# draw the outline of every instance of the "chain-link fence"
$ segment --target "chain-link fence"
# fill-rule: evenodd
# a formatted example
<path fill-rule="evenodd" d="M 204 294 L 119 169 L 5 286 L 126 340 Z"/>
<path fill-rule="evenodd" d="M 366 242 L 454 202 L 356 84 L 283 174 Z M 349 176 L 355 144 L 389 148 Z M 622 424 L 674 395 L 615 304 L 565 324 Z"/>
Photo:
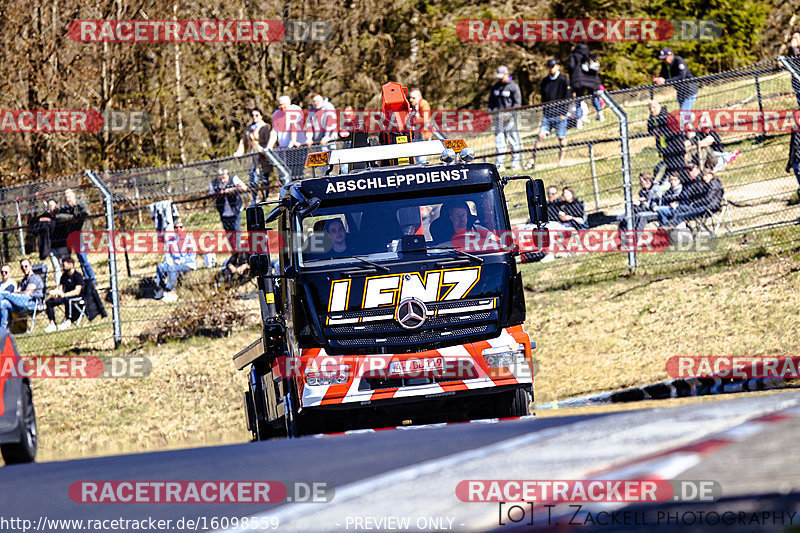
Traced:
<path fill-rule="evenodd" d="M 574 250 L 532 257 L 545 263 L 532 268 L 542 271 L 541 278 L 563 281 L 628 270 L 632 265 L 647 268 L 659 265 L 715 259 L 797 242 L 796 224 L 800 221 L 800 174 L 787 167 L 793 116 L 796 129 L 798 116 L 792 114 L 800 105 L 800 58 L 780 58 L 733 71 L 697 78 L 682 84 L 657 85 L 604 93 L 604 97 L 541 105 L 515 111 L 492 113 L 493 129 L 470 135 L 468 141 L 483 160 L 493 161 L 515 174 L 529 174 L 557 188 L 559 201 L 566 186 L 584 206 L 583 228 L 616 229 L 625 221 L 625 189 L 622 177 L 623 154 L 628 151 L 634 229 L 668 229 L 674 245 L 662 253 L 638 253 L 633 260 L 626 254 L 581 253 Z M 712 170 L 725 190 L 722 201 L 689 218 L 678 217 L 670 204 L 670 174 L 675 174 L 683 189 L 693 185 L 689 167 L 699 164 L 697 180 L 707 170 Z M 642 172 L 653 176 L 652 187 L 662 189 L 650 205 L 638 205 L 641 187 L 638 178 Z M 607 104 L 615 101 L 626 120 L 627 143 L 622 141 L 620 118 Z M 517 149 L 503 124 L 514 123 L 521 146 Z M 526 214 L 521 200 L 510 214 L 522 223 Z M 678 99 L 689 100 L 696 93 L 694 102 L 684 102 L 684 109 L 694 110 L 694 115 L 678 113 L 681 109 Z M 567 116 L 566 136 L 558 131 L 560 116 Z M 539 140 L 543 125 L 553 128 Z M 799 74 L 793 80 L 792 67 Z M 583 107 L 580 117 L 576 105 Z"/>
<path fill-rule="evenodd" d="M 682 87 L 669 84 L 603 93 L 596 99 L 555 103 L 491 114 L 492 126 L 475 132 L 448 136 L 465 136 L 478 157 L 503 166 L 502 174 L 527 174 L 541 179 L 557 191 L 551 200 L 563 202 L 567 186 L 577 202 L 550 212 L 556 226 L 610 230 L 631 225 L 638 229 L 669 228 L 674 246 L 660 253 L 577 253 L 573 250 L 549 254 L 526 254 L 526 273 L 533 284 L 561 283 L 625 272 L 633 265 L 649 270 L 684 262 L 715 261 L 739 253 L 752 254 L 774 246 L 797 246 L 800 178 L 787 171 L 791 127 L 764 127 L 772 110 L 793 110 L 800 107 L 800 60 L 781 58 L 691 81 L 698 89 L 692 108 L 698 118 L 715 110 L 744 112 L 743 117 L 711 122 L 716 136 L 688 119 L 697 131 L 689 133 L 681 121 L 690 115 L 677 115 Z M 82 220 L 60 221 L 50 236 L 50 252 L 42 248 L 47 229 L 48 200 L 54 200 L 57 211 L 67 204 L 66 191 L 71 188 L 87 207 L 94 236 L 99 240 L 108 229 L 156 235 L 141 246 L 124 245 L 115 252 L 89 246 L 88 264 L 92 267 L 98 296 L 92 319 L 84 318 L 80 328 L 51 332 L 43 309 L 33 322 L 18 316 L 19 341 L 26 355 L 57 351 L 105 348 L 146 339 L 161 339 L 159 332 L 170 327 L 189 336 L 194 330 L 180 326 L 189 322 L 202 324 L 197 315 L 217 313 L 208 302 L 220 299 L 221 290 L 247 313 L 257 317 L 256 285 L 248 278 L 241 256 L 224 251 L 198 254 L 192 269 L 170 278 L 164 263 L 163 239 L 180 219 L 187 231 L 223 235 L 225 229 L 244 226 L 242 211 L 251 201 L 275 199 L 278 188 L 287 181 L 310 175 L 303 167 L 307 154 L 321 149 L 302 147 L 167 167 L 82 174 L 0 189 L 0 252 L 19 281 L 19 258 L 29 257 L 46 276 L 48 290 L 58 282 L 58 256 L 64 252 L 65 232 L 87 230 Z M 706 167 L 714 172 L 725 192 L 721 202 L 707 212 L 680 220 L 668 194 L 677 186 L 690 187 Z M 513 224 L 526 223 L 527 211 L 523 181 L 511 181 L 505 189 Z M 224 202 L 219 199 L 220 169 L 227 170 L 227 180 L 240 188 Z M 174 281 L 174 295 L 163 298 L 156 285 L 159 279 Z M 652 176 L 649 187 L 637 178 L 643 174 Z M 543 122 L 551 128 L 547 135 L 541 135 Z M 561 116 L 566 117 L 566 132 L 561 132 Z M 76 267 L 86 273 L 82 258 Z M 55 321 L 62 321 L 62 308 Z"/>

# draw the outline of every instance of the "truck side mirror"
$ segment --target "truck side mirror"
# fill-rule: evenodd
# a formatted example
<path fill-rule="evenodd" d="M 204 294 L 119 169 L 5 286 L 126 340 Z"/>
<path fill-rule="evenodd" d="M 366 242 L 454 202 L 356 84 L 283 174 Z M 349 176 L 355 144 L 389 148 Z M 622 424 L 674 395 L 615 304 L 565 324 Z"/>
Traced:
<path fill-rule="evenodd" d="M 530 219 L 533 224 L 540 226 L 544 224 L 548 221 L 547 214 L 547 203 L 544 184 L 541 179 L 532 179 L 527 181 L 526 185 L 526 189 Z"/>
<path fill-rule="evenodd" d="M 250 206 L 246 209 L 246 218 L 247 228 L 250 239 L 254 239 L 254 234 L 261 233 L 266 235 L 266 225 L 264 213 L 262 207 L 258 205 Z M 269 252 L 251 255 L 248 262 L 250 266 L 250 271 L 252 275 L 257 276 L 269 275 L 271 263 Z"/>

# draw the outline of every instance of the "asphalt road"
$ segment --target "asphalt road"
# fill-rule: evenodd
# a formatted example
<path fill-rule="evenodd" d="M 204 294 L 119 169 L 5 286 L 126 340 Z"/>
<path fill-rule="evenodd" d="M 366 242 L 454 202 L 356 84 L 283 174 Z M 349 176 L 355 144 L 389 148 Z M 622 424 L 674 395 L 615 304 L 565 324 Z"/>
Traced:
<path fill-rule="evenodd" d="M 196 530 L 229 524 L 210 521 L 215 517 L 255 517 L 256 524 L 276 526 L 277 531 L 461 530 L 482 531 L 501 528 L 497 503 L 462 502 L 456 497 L 455 486 L 464 479 L 588 479 L 599 476 L 621 479 L 654 475 L 667 479 L 712 479 L 722 486 L 722 496 L 746 508 L 757 507 L 761 493 L 773 509 L 791 508 L 800 493 L 800 451 L 795 451 L 800 419 L 800 392 L 790 392 L 741 395 L 713 401 L 673 407 L 608 413 L 453 425 L 328 436 L 7 467 L 0 468 L 0 531 L 22 531 L 21 522 L 7 522 L 12 519 L 30 520 L 29 527 L 45 531 L 71 531 L 77 528 L 54 525 L 51 520 L 170 519 L 174 531 Z M 70 498 L 69 487 L 78 481 L 166 481 L 245 480 L 278 481 L 291 488 L 294 482 L 325 482 L 336 490 L 330 503 L 227 504 L 187 503 L 153 504 L 77 503 Z M 556 526 L 534 511 L 534 525 L 548 529 Z M 195 527 L 186 527 L 185 520 L 206 517 Z M 621 524 L 622 530 L 635 529 L 636 524 Z M 120 526 L 107 522 L 104 531 Z M 800 529 L 800 512 L 793 522 Z M 736 525 L 719 531 L 736 530 Z M 589 505 L 582 512 L 594 512 Z"/>

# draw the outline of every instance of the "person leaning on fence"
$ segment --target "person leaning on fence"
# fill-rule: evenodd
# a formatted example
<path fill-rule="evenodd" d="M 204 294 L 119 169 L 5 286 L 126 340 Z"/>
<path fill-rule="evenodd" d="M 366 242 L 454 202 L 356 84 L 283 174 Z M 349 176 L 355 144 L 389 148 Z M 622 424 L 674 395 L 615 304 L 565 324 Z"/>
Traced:
<path fill-rule="evenodd" d="M 57 288 L 51 291 L 45 300 L 46 312 L 49 322 L 44 331 L 48 333 L 58 330 L 65 330 L 70 328 L 77 310 L 69 300 L 77 297 L 81 295 L 83 289 L 84 277 L 74 269 L 74 259 L 70 256 L 65 256 L 62 260 L 62 273 Z M 60 305 L 65 305 L 65 320 L 57 326 L 55 322 L 55 307 Z"/>
<path fill-rule="evenodd" d="M 87 202 L 83 200 L 79 200 L 73 189 L 64 190 L 65 204 L 61 206 L 55 216 L 57 224 L 63 224 L 67 226 L 64 233 L 68 235 L 74 232 L 82 232 L 87 233 L 92 231 L 91 218 L 91 214 Z M 88 253 L 82 253 L 78 252 L 77 255 L 84 278 L 94 284 L 96 283 L 95 274 L 88 258 Z"/>
<path fill-rule="evenodd" d="M 542 79 L 541 86 L 541 94 L 543 106 L 543 114 L 541 127 L 535 145 L 531 163 L 528 168 L 533 168 L 539 144 L 551 131 L 555 132 L 559 140 L 559 154 L 558 165 L 562 164 L 564 160 L 566 151 L 566 138 L 568 102 L 564 102 L 571 96 L 568 80 L 560 71 L 560 66 L 557 60 L 552 58 L 547 60 L 546 65 L 550 73 Z"/>
<path fill-rule="evenodd" d="M 56 233 L 56 216 L 58 212 L 58 205 L 56 200 L 53 198 L 43 201 L 45 208 L 43 212 L 31 218 L 30 223 L 31 232 L 36 236 L 38 245 L 39 259 L 44 260 L 50 258 L 54 271 L 57 276 L 60 272 L 60 262 L 56 255 L 56 249 L 64 244 L 61 237 L 60 232 Z"/>
<path fill-rule="evenodd" d="M 800 131 L 793 131 L 790 138 L 789 149 L 789 155 L 787 164 L 785 170 L 788 173 L 793 170 L 798 183 L 798 197 L 800 197 Z"/>
<path fill-rule="evenodd" d="M 669 173 L 678 172 L 683 182 L 686 178 L 684 173 L 686 150 L 685 141 L 688 137 L 680 130 L 678 122 L 670 116 L 669 111 L 656 100 L 652 100 L 649 104 L 650 116 L 647 123 L 648 134 L 655 136 L 657 150 L 662 158 L 662 162 L 658 164 L 654 170 L 654 180 L 657 185 L 663 184 L 662 178 Z"/>
<path fill-rule="evenodd" d="M 519 170 L 521 166 L 521 158 L 520 151 L 522 147 L 518 128 L 516 112 L 503 111 L 521 106 L 522 102 L 521 92 L 517 83 L 512 80 L 508 66 L 499 66 L 495 74 L 496 81 L 490 89 L 488 104 L 489 112 L 497 111 L 493 119 L 494 125 L 495 146 L 498 153 L 505 152 L 507 148 L 506 139 L 510 145 L 512 152 L 512 170 Z M 505 170 L 504 163 L 505 155 L 496 155 L 496 166 L 499 172 Z"/>
<path fill-rule="evenodd" d="M 37 303 L 43 296 L 44 284 L 40 276 L 34 273 L 29 259 L 23 259 L 19 262 L 23 273 L 23 277 L 18 286 L 15 292 L 0 292 L 0 326 L 7 327 L 10 313 L 20 313 L 33 311 Z"/>
<path fill-rule="evenodd" d="M 282 157 L 290 171 L 292 178 L 302 178 L 307 153 L 306 140 L 306 134 L 303 124 L 303 110 L 297 105 L 292 105 L 290 96 L 282 95 L 278 97 L 278 109 L 273 112 L 272 127 L 266 148 L 271 151 L 276 147 L 283 150 Z"/>
<path fill-rule="evenodd" d="M 600 99 L 596 94 L 600 85 L 600 64 L 596 56 L 592 54 L 586 44 L 577 44 L 573 50 L 568 60 L 569 75 L 573 98 L 580 98 L 591 95 L 593 104 L 596 110 L 598 122 L 604 120 Z M 576 105 L 578 130 L 583 121 L 583 109 L 581 105 Z"/>
<path fill-rule="evenodd" d="M 249 180 L 253 198 L 252 203 L 255 204 L 257 200 L 259 187 L 268 187 L 273 168 L 272 164 L 263 152 L 269 140 L 271 127 L 263 119 L 263 114 L 259 108 L 252 108 L 251 113 L 252 123 L 246 128 L 241 137 L 237 149 L 234 153 L 234 157 L 240 157 L 248 153 L 260 152 L 253 160 L 249 172 Z M 267 200 L 268 190 L 262 190 L 262 199 Z"/>
<path fill-rule="evenodd" d="M 192 249 L 187 242 L 184 224 L 179 219 L 175 224 L 175 233 L 166 237 L 165 242 L 165 260 L 157 265 L 157 276 L 158 290 L 153 298 L 168 302 L 173 302 L 177 300 L 176 287 L 178 277 L 197 268 L 197 258 L 196 250 Z"/>
<path fill-rule="evenodd" d="M 0 268 L 0 272 L 2 276 L 2 280 L 0 283 L 0 292 L 13 292 L 17 289 L 17 284 L 15 280 L 11 277 L 11 267 L 9 264 L 5 264 Z"/>
<path fill-rule="evenodd" d="M 660 76 L 653 78 L 653 82 L 657 85 L 670 84 L 674 85 L 676 90 L 678 103 L 681 110 L 687 111 L 692 109 L 698 94 L 698 85 L 693 81 L 694 77 L 685 62 L 680 56 L 676 56 L 670 48 L 663 48 L 658 55 L 658 59 L 662 61 Z"/>

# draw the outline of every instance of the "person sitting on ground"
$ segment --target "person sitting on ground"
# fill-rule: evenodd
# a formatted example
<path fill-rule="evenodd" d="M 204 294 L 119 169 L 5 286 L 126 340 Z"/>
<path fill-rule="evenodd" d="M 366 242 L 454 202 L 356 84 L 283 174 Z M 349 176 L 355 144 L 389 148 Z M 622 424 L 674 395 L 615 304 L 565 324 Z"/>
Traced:
<path fill-rule="evenodd" d="M 179 298 L 174 290 L 179 276 L 197 268 L 196 250 L 190 250 L 186 242 L 186 233 L 184 224 L 178 219 L 174 224 L 176 232 L 173 237 L 165 241 L 165 260 L 157 265 L 157 277 L 158 289 L 154 297 L 156 299 L 161 299 L 166 302 L 174 302 Z"/>
<path fill-rule="evenodd" d="M 564 224 L 576 230 L 582 230 L 587 228 L 586 224 L 584 202 L 577 200 L 571 187 L 563 187 L 562 196 L 563 201 L 560 206 L 558 214 L 558 219 Z"/>
<path fill-rule="evenodd" d="M 37 303 L 43 296 L 44 284 L 40 276 L 34 273 L 29 259 L 23 259 L 19 262 L 23 273 L 23 277 L 15 292 L 0 292 L 0 327 L 6 327 L 8 323 L 9 317 L 11 312 L 18 313 L 33 311 Z"/>
<path fill-rule="evenodd" d="M 686 148 L 686 163 L 692 162 L 698 165 L 702 169 L 710 168 L 716 173 L 723 169 L 726 165 L 732 162 L 742 153 L 739 149 L 732 152 L 728 152 L 724 150 L 724 146 L 718 133 L 712 129 L 705 127 L 700 129 L 696 135 L 690 139 L 684 141 Z"/>
<path fill-rule="evenodd" d="M 68 300 L 80 296 L 83 289 L 84 278 L 81 273 L 77 272 L 74 267 L 74 259 L 70 256 L 65 256 L 62 260 L 62 273 L 57 288 L 51 291 L 45 300 L 46 312 L 49 321 L 49 325 L 45 328 L 45 332 L 48 333 L 58 330 L 65 330 L 71 327 L 77 311 L 74 306 Z M 65 320 L 57 326 L 55 322 L 55 307 L 65 304 Z"/>
<path fill-rule="evenodd" d="M 222 270 L 222 279 L 225 284 L 233 284 L 237 279 L 241 280 L 245 280 L 246 276 L 249 271 L 249 260 L 250 254 L 241 252 L 232 254 L 230 258 L 223 263 Z"/>
<path fill-rule="evenodd" d="M 558 188 L 552 185 L 547 188 L 547 209 L 548 221 L 559 221 L 559 216 L 558 214 L 561 210 L 561 204 L 563 201 L 560 196 Z"/>
<path fill-rule="evenodd" d="M 13 292 L 17 289 L 17 284 L 15 280 L 11 276 L 11 268 L 9 264 L 5 264 L 0 268 L 0 272 L 2 273 L 2 283 L 0 283 L 0 292 Z"/>

